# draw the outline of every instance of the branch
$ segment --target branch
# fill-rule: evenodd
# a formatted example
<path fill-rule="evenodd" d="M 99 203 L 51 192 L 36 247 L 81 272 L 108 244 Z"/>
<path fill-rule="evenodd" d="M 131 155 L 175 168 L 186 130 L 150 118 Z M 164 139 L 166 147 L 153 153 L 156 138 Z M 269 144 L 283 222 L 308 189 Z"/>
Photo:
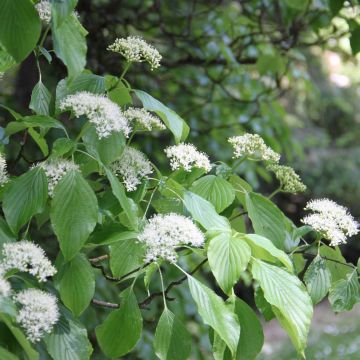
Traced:
<path fill-rule="evenodd" d="M 324 256 L 321 256 L 321 258 L 328 261 L 333 261 L 331 262 L 337 263 L 344 266 L 351 267 L 353 269 L 356 267 L 352 264 L 342 262 L 338 260 L 329 258 Z M 298 253 L 302 254 L 305 257 L 311 258 L 312 259 L 316 257 L 318 255 L 308 253 L 304 253 L 300 251 L 296 252 L 293 253 Z"/>
<path fill-rule="evenodd" d="M 164 292 L 167 300 L 172 301 L 175 299 L 170 297 L 169 298 L 168 293 L 172 288 L 183 283 L 187 278 L 187 276 L 185 275 L 177 280 L 170 283 Z M 154 299 L 163 295 L 163 293 L 161 292 L 157 292 L 153 293 L 142 301 L 143 302 L 138 303 L 139 308 L 145 309 L 152 301 Z M 96 299 L 92 299 L 92 304 L 108 308 L 116 309 L 120 307 L 120 305 L 115 303 L 106 302 L 101 300 Z M 208 260 L 207 258 L 206 258 L 195 267 L 188 275 L 192 275 L 200 269 Z M 146 264 L 146 266 L 148 265 L 150 264 Z M 128 275 L 130 274 L 126 274 L 126 276 Z"/>
<path fill-rule="evenodd" d="M 92 299 L 91 301 L 94 305 L 103 307 L 116 309 L 119 308 L 119 304 L 118 304 L 107 302 L 100 300 L 96 299 Z"/>
<path fill-rule="evenodd" d="M 171 298 L 167 298 L 168 294 L 172 288 L 183 283 L 187 278 L 186 274 L 184 276 L 177 280 L 170 283 L 164 292 L 166 298 L 171 301 L 174 300 Z M 151 303 L 153 299 L 157 297 L 162 296 L 162 292 L 156 292 L 145 298 L 142 302 L 138 303 L 140 308 L 144 308 Z M 208 260 L 207 258 L 206 258 L 195 267 L 188 275 L 192 275 L 200 269 Z"/>

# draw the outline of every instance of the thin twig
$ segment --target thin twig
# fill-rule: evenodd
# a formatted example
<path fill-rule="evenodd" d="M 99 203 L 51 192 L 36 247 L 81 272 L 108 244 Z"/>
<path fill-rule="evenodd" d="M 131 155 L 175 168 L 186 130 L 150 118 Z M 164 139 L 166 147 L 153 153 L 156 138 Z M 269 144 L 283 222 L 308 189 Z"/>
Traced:
<path fill-rule="evenodd" d="M 96 299 L 92 299 L 92 304 L 103 307 L 112 308 L 114 309 L 119 308 L 119 304 L 107 302 L 100 300 Z"/>
<path fill-rule="evenodd" d="M 165 295 L 167 300 L 172 300 L 174 299 L 168 297 L 168 294 L 173 287 L 181 284 L 187 279 L 186 275 L 179 279 L 170 283 L 167 287 L 164 292 L 164 296 Z M 139 303 L 139 307 L 143 308 L 150 304 L 153 299 L 155 298 L 163 295 L 163 292 L 156 292 L 154 293 L 153 293 L 149 296 Z M 206 258 L 195 267 L 189 274 L 192 275 L 200 269 L 208 260 L 207 258 Z"/>
<path fill-rule="evenodd" d="M 104 260 L 108 259 L 108 255 L 106 254 L 95 258 L 91 258 L 88 260 L 92 263 L 95 263 L 100 262 Z"/>
<path fill-rule="evenodd" d="M 329 258 L 321 255 L 322 259 L 336 263 L 337 263 L 344 266 L 351 267 L 353 269 L 356 267 L 352 264 L 342 262 L 338 260 Z M 300 251 L 299 252 L 295 252 L 293 253 L 298 253 L 303 255 L 305 257 L 314 258 L 318 255 L 308 253 L 304 253 Z"/>

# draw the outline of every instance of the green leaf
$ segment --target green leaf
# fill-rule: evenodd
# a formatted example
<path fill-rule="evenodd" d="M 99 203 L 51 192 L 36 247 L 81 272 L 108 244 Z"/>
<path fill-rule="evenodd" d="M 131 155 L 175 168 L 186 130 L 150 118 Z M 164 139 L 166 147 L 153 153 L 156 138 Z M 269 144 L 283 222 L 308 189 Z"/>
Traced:
<path fill-rule="evenodd" d="M 98 208 L 96 196 L 90 186 L 78 171 L 74 170 L 65 175 L 55 188 L 52 204 L 50 216 L 54 231 L 58 238 L 61 250 L 66 260 L 72 259 L 83 246 L 96 224 L 98 216 Z"/>
<path fill-rule="evenodd" d="M 75 93 L 81 91 L 87 91 L 96 94 L 103 94 L 105 91 L 105 81 L 104 77 L 98 75 L 86 73 L 82 73 L 70 81 L 67 82 L 67 95 Z"/>
<path fill-rule="evenodd" d="M 10 229 L 7 224 L 1 216 L 0 219 L 0 252 L 3 244 L 8 242 L 12 242 L 16 241 L 15 235 L 14 235 Z"/>
<path fill-rule="evenodd" d="M 121 107 L 125 105 L 130 104 L 132 103 L 132 99 L 128 88 L 116 77 L 107 75 L 106 77 L 105 75 L 105 84 L 107 92 L 109 99 L 116 103 Z"/>
<path fill-rule="evenodd" d="M 34 110 L 36 114 L 41 115 L 49 115 L 49 108 L 51 100 L 51 95 L 49 91 L 44 84 L 40 81 L 35 85 L 33 89 L 29 106 L 30 109 Z"/>
<path fill-rule="evenodd" d="M 60 296 L 62 301 L 71 311 L 77 317 L 87 308 L 90 303 L 95 291 L 95 278 L 93 269 L 84 254 L 78 254 L 70 261 L 62 266 L 60 277 Z"/>
<path fill-rule="evenodd" d="M 238 318 L 241 327 L 240 338 L 235 358 L 237 360 L 251 360 L 255 359 L 260 352 L 262 348 L 264 341 L 264 336 L 262 327 L 261 323 L 255 313 L 250 306 L 246 304 L 242 299 L 236 298 L 235 301 L 234 311 Z M 231 357 L 225 357 L 227 359 Z"/>
<path fill-rule="evenodd" d="M 185 360 L 189 358 L 191 350 L 191 338 L 190 334 L 180 319 L 168 309 L 165 308 L 160 318 L 156 329 L 154 341 L 154 349 L 159 359 L 164 360 Z"/>
<path fill-rule="evenodd" d="M 230 226 L 228 220 L 224 217 L 218 215 L 213 205 L 209 202 L 203 198 L 189 191 L 184 192 L 184 197 L 183 201 L 186 208 L 190 213 L 194 220 L 198 222 L 207 230 L 215 230 L 230 231 Z"/>
<path fill-rule="evenodd" d="M 252 256 L 259 259 L 274 263 L 280 262 L 287 267 L 287 268 L 291 273 L 293 270 L 293 265 L 290 259 L 286 253 L 278 249 L 274 245 L 270 240 L 265 237 L 255 234 L 239 234 L 238 236 L 243 237 L 251 248 Z"/>
<path fill-rule="evenodd" d="M 105 138 L 99 139 L 94 126 L 89 126 L 88 128 L 82 137 L 86 147 L 89 153 L 100 159 L 103 164 L 109 164 L 114 161 L 118 159 L 121 155 L 125 147 L 125 136 L 121 133 L 113 133 L 109 136 Z"/>
<path fill-rule="evenodd" d="M 138 210 L 137 206 L 133 200 L 127 197 L 125 191 L 124 187 L 116 177 L 109 169 L 105 168 L 106 173 L 108 178 L 114 195 L 118 200 L 125 213 L 128 220 L 133 230 L 138 230 L 139 222 L 138 216 L 137 214 Z"/>
<path fill-rule="evenodd" d="M 265 320 L 265 321 L 269 321 L 276 317 L 272 309 L 272 307 L 270 303 L 265 299 L 264 294 L 260 286 L 256 286 L 254 294 L 254 298 L 256 306 L 263 316 Z"/>
<path fill-rule="evenodd" d="M 316 256 L 307 269 L 304 276 L 304 281 L 314 305 L 318 303 L 325 297 L 329 290 L 331 286 L 331 274 L 328 268 L 327 269 L 326 261 L 319 256 Z"/>
<path fill-rule="evenodd" d="M 350 274 L 349 273 L 346 280 L 343 279 L 339 280 L 333 284 L 330 290 L 328 298 L 332 308 L 336 312 L 347 311 L 351 310 L 356 303 L 360 301 L 360 288 L 359 281 L 355 270 Z"/>
<path fill-rule="evenodd" d="M 229 179 L 230 184 L 232 185 L 235 191 L 235 193 L 236 197 L 243 206 L 246 206 L 246 195 L 248 192 L 252 192 L 252 187 L 244 180 L 238 176 L 236 175 L 231 175 Z"/>
<path fill-rule="evenodd" d="M 116 357 L 120 357 L 130 352 L 135 346 L 141 336 L 142 326 L 142 319 L 135 295 L 129 287 L 123 293 L 123 297 L 121 301 L 119 309 L 111 312 L 104 322 L 96 328 L 96 336 L 101 349 L 105 355 L 111 358 Z"/>
<path fill-rule="evenodd" d="M 34 215 L 40 213 L 44 208 L 47 198 L 47 180 L 44 171 L 40 168 L 35 168 L 15 179 L 5 191 L 3 203 L 3 209 L 7 223 L 13 232 L 17 234 L 22 226 L 26 224 Z"/>
<path fill-rule="evenodd" d="M 61 316 L 50 335 L 44 336 L 44 341 L 48 352 L 51 356 L 53 360 L 89 360 L 93 350 L 87 336 L 87 330 L 80 322 L 74 319 L 69 311 L 62 307 L 60 308 Z"/>
<path fill-rule="evenodd" d="M 10 55 L 18 62 L 20 62 L 27 57 L 34 48 L 40 36 L 41 26 L 40 20 L 37 12 L 30 0 L 0 0 L 0 41 Z"/>
<path fill-rule="evenodd" d="M 224 304 L 223 300 L 210 289 L 194 278 L 192 276 L 188 275 L 189 288 L 192 296 L 197 306 L 200 315 L 205 323 L 213 328 L 215 332 L 219 335 L 229 348 L 232 354 L 236 353 L 237 346 L 240 334 L 240 327 L 234 313 L 230 311 L 228 307 Z"/>
<path fill-rule="evenodd" d="M 207 175 L 194 182 L 190 190 L 191 191 L 196 194 L 199 195 L 213 204 L 217 212 L 220 213 L 229 206 L 231 205 L 235 198 L 235 192 L 232 186 L 224 179 L 220 177 L 213 175 Z"/>
<path fill-rule="evenodd" d="M 52 32 L 55 52 L 58 58 L 60 58 L 67 67 L 69 78 L 73 78 L 82 72 L 86 63 L 86 56 L 87 48 L 85 36 L 87 35 L 87 31 L 83 27 L 75 15 L 72 14 L 67 17 L 64 20 L 58 27 L 55 26 L 53 21 Z"/>
<path fill-rule="evenodd" d="M 45 157 L 48 156 L 49 152 L 48 146 L 46 141 L 45 138 L 33 128 L 29 128 L 28 132 L 32 138 L 39 147 Z"/>
<path fill-rule="evenodd" d="M 23 117 L 17 121 L 9 123 L 6 128 L 5 132 L 8 137 L 18 132 L 28 128 L 32 128 L 37 127 L 45 131 L 51 128 L 64 129 L 64 126 L 57 120 L 49 116 L 41 115 L 35 115 L 31 116 L 27 116 Z"/>
<path fill-rule="evenodd" d="M 329 5 L 331 12 L 333 15 L 333 16 L 337 15 L 342 8 L 344 3 L 344 0 L 329 0 Z"/>
<path fill-rule="evenodd" d="M 246 202 L 249 218 L 251 219 L 253 227 L 256 233 L 265 237 L 272 241 L 275 246 L 283 250 L 286 237 L 286 230 L 284 220 L 285 218 L 283 214 L 276 205 L 262 195 L 250 192 L 246 196 Z"/>
<path fill-rule="evenodd" d="M 53 145 L 52 152 L 51 156 L 61 157 L 69 152 L 74 150 L 75 146 L 74 140 L 73 142 L 72 140 L 65 138 L 58 138 L 58 139 L 54 141 Z"/>
<path fill-rule="evenodd" d="M 189 128 L 183 119 L 172 110 L 150 95 L 143 91 L 139 90 L 133 90 L 138 98 L 140 99 L 145 109 L 155 112 L 162 120 L 166 126 L 173 134 L 176 142 L 178 143 L 186 140 L 189 132 Z"/>
<path fill-rule="evenodd" d="M 308 4 L 309 0 L 285 0 L 285 3 L 290 7 L 294 9 L 299 11 L 304 10 L 305 10 Z"/>
<path fill-rule="evenodd" d="M 39 46 L 39 49 L 42 55 L 45 57 L 49 64 L 52 62 L 52 57 L 49 51 L 47 50 L 43 47 Z"/>
<path fill-rule="evenodd" d="M 211 239 L 208 248 L 208 258 L 211 269 L 219 285 L 226 294 L 230 295 L 234 285 L 239 279 L 241 274 L 247 267 L 251 254 L 250 248 L 243 239 L 234 237 L 229 233 L 222 233 Z"/>
<path fill-rule="evenodd" d="M 353 55 L 356 55 L 360 50 L 360 26 L 359 26 L 356 28 L 351 32 L 350 43 Z"/>
<path fill-rule="evenodd" d="M 144 264 L 143 261 L 145 253 L 143 245 L 134 238 L 129 239 L 119 240 L 116 243 L 110 246 L 110 267 L 112 272 L 115 277 L 120 277 L 139 267 Z"/>
<path fill-rule="evenodd" d="M 61 25 L 64 20 L 70 15 L 72 14 L 75 7 L 77 3 L 77 0 L 50 0 L 52 4 L 52 19 L 55 25 L 56 26 L 57 26 Z"/>
<path fill-rule="evenodd" d="M 264 297 L 272 306 L 272 308 L 279 322 L 289 335 L 295 347 L 300 354 L 303 354 L 305 349 L 313 311 L 312 302 L 301 281 L 295 276 L 290 274 L 282 269 L 264 262 L 260 260 L 253 258 L 252 263 L 252 274 L 254 279 L 258 281 L 264 293 Z"/>
<path fill-rule="evenodd" d="M 88 242 L 86 245 L 90 247 L 95 246 L 100 246 L 116 244 L 117 242 L 124 241 L 130 239 L 136 239 L 139 233 L 132 231 L 126 231 L 122 225 L 118 224 L 108 224 L 99 230 L 94 232 L 90 237 Z"/>
<path fill-rule="evenodd" d="M 324 245 L 320 246 L 320 255 L 325 259 L 327 267 L 331 274 L 332 284 L 336 282 L 341 279 L 347 279 L 347 277 L 352 271 L 351 267 L 347 266 L 345 258 L 342 255 L 338 247 L 334 248 Z"/>
<path fill-rule="evenodd" d="M 0 359 L 5 360 L 19 360 L 19 358 L 15 355 L 11 353 L 7 350 L 4 347 L 0 346 Z"/>
<path fill-rule="evenodd" d="M 3 49 L 1 48 L 1 44 L 0 47 L 0 72 L 5 72 L 17 64 L 13 57 L 9 54 Z"/>

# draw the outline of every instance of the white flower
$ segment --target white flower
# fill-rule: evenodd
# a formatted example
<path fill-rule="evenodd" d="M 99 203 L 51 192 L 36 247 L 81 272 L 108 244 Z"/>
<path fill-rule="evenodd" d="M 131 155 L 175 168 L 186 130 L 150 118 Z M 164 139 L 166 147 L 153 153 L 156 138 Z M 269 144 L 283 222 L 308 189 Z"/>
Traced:
<path fill-rule="evenodd" d="M 16 320 L 25 330 L 27 338 L 32 342 L 38 342 L 46 333 L 50 333 L 59 319 L 59 311 L 56 297 L 53 295 L 37 289 L 26 289 L 17 294 L 14 299 L 22 306 L 18 313 Z"/>
<path fill-rule="evenodd" d="M 120 158 L 112 164 L 112 168 L 116 175 L 122 176 L 127 191 L 134 191 L 141 182 L 143 178 L 152 173 L 152 165 L 143 153 L 131 147 L 126 146 Z"/>
<path fill-rule="evenodd" d="M 162 57 L 156 48 L 155 48 L 146 42 L 140 37 L 134 36 L 129 36 L 126 38 L 116 39 L 114 43 L 108 47 L 108 50 L 119 53 L 129 62 L 146 62 L 150 64 L 151 70 L 159 67 Z"/>
<path fill-rule="evenodd" d="M 23 241 L 12 243 L 5 243 L 2 250 L 3 258 L 2 266 L 3 270 L 7 271 L 11 269 L 16 269 L 22 272 L 27 272 L 36 277 L 40 282 L 44 282 L 47 278 L 56 274 L 56 270 L 46 256 L 45 251 L 37 245 L 29 241 L 23 240 Z"/>
<path fill-rule="evenodd" d="M 40 19 L 47 24 L 49 24 L 51 20 L 51 5 L 49 1 L 47 0 L 41 0 L 40 2 L 35 5 L 35 7 L 38 12 Z"/>
<path fill-rule="evenodd" d="M 274 164 L 268 164 L 267 169 L 274 172 L 277 179 L 280 181 L 281 189 L 286 192 L 293 193 L 298 193 L 306 191 L 306 185 L 303 184 L 300 177 L 291 167 Z"/>
<path fill-rule="evenodd" d="M 331 241 L 330 245 L 335 246 L 346 242 L 347 237 L 355 235 L 359 232 L 359 225 L 345 207 L 339 205 L 333 201 L 328 199 L 317 199 L 309 202 L 305 208 L 305 210 L 311 210 L 315 212 L 301 219 L 303 223 L 312 227 L 316 231 L 322 234 L 323 237 Z"/>
<path fill-rule="evenodd" d="M 0 298 L 1 300 L 1 297 L 7 297 L 9 296 L 11 291 L 11 287 L 8 281 L 7 281 L 0 276 Z"/>
<path fill-rule="evenodd" d="M 116 132 L 123 132 L 126 137 L 131 132 L 128 122 L 123 113 L 118 105 L 107 98 L 105 96 L 83 91 L 84 92 L 79 92 L 73 95 L 68 96 L 60 102 L 60 109 L 63 111 L 68 110 L 72 110 L 76 117 L 84 115 L 89 119 L 90 123 L 94 124 L 99 138 L 105 138 Z"/>
<path fill-rule="evenodd" d="M 173 213 L 167 214 L 159 214 L 150 219 L 143 231 L 138 237 L 139 241 L 144 243 L 147 249 L 145 262 L 157 261 L 158 257 L 171 262 L 175 262 L 177 258 L 176 248 L 182 245 L 190 245 L 196 247 L 200 247 L 204 245 L 205 238 L 203 234 L 195 224 L 189 218 Z"/>
<path fill-rule="evenodd" d="M 72 162 L 62 159 L 54 159 L 49 161 L 45 161 L 36 165 L 37 166 L 41 167 L 44 171 L 46 175 L 48 182 L 48 192 L 50 197 L 53 197 L 55 187 L 58 183 L 69 171 L 74 170 L 79 170 L 79 166 Z"/>
<path fill-rule="evenodd" d="M 247 133 L 243 135 L 231 137 L 228 141 L 233 145 L 234 149 L 234 158 L 244 157 L 242 156 L 248 157 L 253 160 L 262 160 L 271 162 L 278 163 L 280 159 L 280 155 L 267 146 L 262 138 L 257 134 L 253 134 Z"/>
<path fill-rule="evenodd" d="M 0 154 L 0 187 L 4 185 L 8 180 L 8 176 L 6 168 L 7 166 L 6 161 L 2 154 Z"/>
<path fill-rule="evenodd" d="M 186 171 L 190 172 L 192 167 L 201 168 L 205 170 L 205 172 L 209 172 L 212 167 L 208 157 L 205 153 L 199 152 L 193 144 L 188 144 L 182 143 L 177 145 L 171 146 L 165 149 L 166 156 L 170 159 L 170 164 L 172 169 L 175 170 L 182 168 Z"/>
<path fill-rule="evenodd" d="M 125 117 L 128 119 L 129 123 L 130 123 L 134 121 L 140 128 L 145 129 L 149 131 L 156 130 L 154 129 L 163 130 L 167 128 L 165 126 L 157 116 L 155 116 L 146 110 L 142 108 L 137 108 L 129 107 L 124 113 Z"/>

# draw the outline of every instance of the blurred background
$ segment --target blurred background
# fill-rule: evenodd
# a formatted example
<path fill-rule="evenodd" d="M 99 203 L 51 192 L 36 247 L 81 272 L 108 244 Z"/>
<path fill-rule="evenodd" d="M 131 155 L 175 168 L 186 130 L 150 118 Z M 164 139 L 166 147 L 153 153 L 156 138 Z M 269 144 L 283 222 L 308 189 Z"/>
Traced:
<path fill-rule="evenodd" d="M 105 50 L 118 37 L 138 34 L 155 46 L 163 56 L 162 67 L 152 73 L 142 64 L 133 65 L 126 77 L 133 87 L 144 90 L 173 109 L 187 121 L 191 128 L 189 139 L 214 160 L 230 161 L 231 149 L 227 141 L 228 137 L 245 132 L 259 133 L 276 151 L 282 154 L 282 163 L 294 167 L 309 189 L 302 195 L 279 194 L 275 199 L 281 209 L 298 224 L 303 214 L 302 209 L 309 198 L 328 197 L 348 207 L 358 220 L 360 216 L 360 75 L 359 67 L 360 35 L 359 1 L 334 0 L 256 0 L 242 1 L 170 0 L 166 1 L 146 0 L 79 0 L 77 10 L 81 21 L 88 32 L 88 69 L 98 75 L 112 74 L 119 75 L 122 71 L 122 58 Z M 356 307 L 351 315 L 332 316 L 327 303 L 319 304 L 315 318 L 314 333 L 308 352 L 308 359 L 358 359 L 360 352 L 360 309 Z M 0 102 L 26 114 L 32 90 L 38 79 L 34 58 L 30 56 L 21 66 L 6 72 L 0 80 Z M 264 359 L 296 359 L 284 334 L 272 321 L 266 328 L 266 342 L 263 353 Z M 270 193 L 278 186 L 261 166 L 245 163 L 238 170 L 259 192 Z M 167 167 L 162 149 L 172 142 L 170 134 L 159 134 L 156 142 L 142 134 L 140 143 L 143 150 L 162 168 Z M 53 56 L 51 67 L 43 57 L 41 65 L 45 84 L 55 94 L 57 82 L 66 76 L 66 68 Z M 347 260 L 355 262 L 360 255 L 360 238 L 356 237 L 342 250 Z M 195 317 L 193 333 L 201 345 L 197 358 L 210 359 L 207 336 L 198 332 Z M 150 359 L 151 330 L 148 339 L 144 338 L 138 349 L 139 359 Z M 4 128 L 9 116 L 1 110 L 0 125 Z M 42 156 L 28 143 L 32 160 Z M 14 151 L 7 154 L 10 161 L 20 143 L 20 139 L 11 145 Z M 51 49 L 51 36 L 49 35 L 44 47 Z M 84 315 L 90 320 L 96 315 L 90 311 Z M 251 298 L 244 286 L 244 295 L 251 303 Z M 194 313 L 193 308 L 187 308 L 187 312 Z"/>

